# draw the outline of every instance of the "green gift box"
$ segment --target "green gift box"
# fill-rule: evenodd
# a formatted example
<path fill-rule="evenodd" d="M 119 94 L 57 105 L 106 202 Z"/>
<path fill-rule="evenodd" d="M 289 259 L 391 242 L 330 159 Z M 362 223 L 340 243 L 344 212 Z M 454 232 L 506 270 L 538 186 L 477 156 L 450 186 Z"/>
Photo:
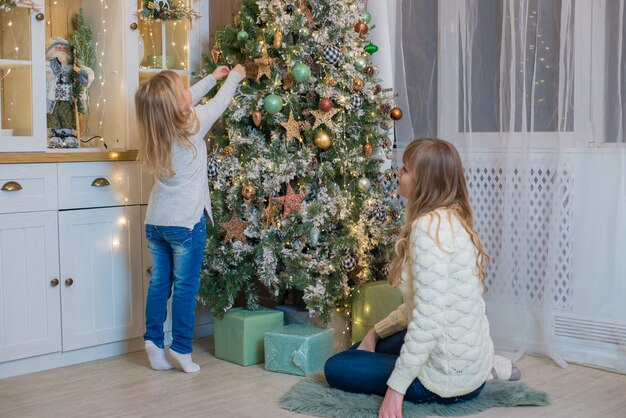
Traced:
<path fill-rule="evenodd" d="M 264 333 L 283 326 L 283 312 L 269 309 L 262 309 L 253 311 L 242 308 L 232 308 L 225 313 L 223 319 L 215 319 L 214 324 L 215 357 L 244 366 L 260 363 L 264 362 Z"/>
<path fill-rule="evenodd" d="M 303 376 L 307 375 L 323 368 L 326 361 L 333 353 L 333 330 L 297 324 L 291 324 L 265 333 L 265 369 L 278 372 Z"/>
<path fill-rule="evenodd" d="M 352 344 L 361 341 L 366 334 L 374 325 L 400 306 L 403 302 L 402 294 L 399 289 L 391 287 L 387 281 L 376 281 L 363 284 L 354 293 L 352 299 L 352 310 L 351 314 L 352 322 L 352 335 L 351 340 Z"/>

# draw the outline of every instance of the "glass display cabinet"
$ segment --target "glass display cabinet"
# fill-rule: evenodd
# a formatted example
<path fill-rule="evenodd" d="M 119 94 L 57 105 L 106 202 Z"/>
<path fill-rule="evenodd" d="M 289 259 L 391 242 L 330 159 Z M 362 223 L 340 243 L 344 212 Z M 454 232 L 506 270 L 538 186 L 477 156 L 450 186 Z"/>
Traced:
<path fill-rule="evenodd" d="M 158 72 L 167 69 L 178 72 L 189 86 L 193 71 L 201 70 L 201 54 L 209 49 L 208 2 L 197 0 L 182 0 L 183 4 L 197 12 L 199 16 L 193 20 L 186 17 L 179 20 L 151 20 L 140 17 L 143 0 L 42 0 L 38 3 L 25 0 L 16 0 L 16 6 L 0 10 L 0 152 L 29 152 L 85 150 L 121 150 L 136 149 L 136 125 L 134 113 L 134 93 L 139 84 Z M 74 56 L 82 57 L 78 67 L 74 67 L 75 75 L 65 66 L 53 62 L 61 40 L 67 41 L 67 50 Z M 62 85 L 70 89 L 72 99 L 63 96 Z M 63 81 L 59 68 L 64 68 L 67 73 Z M 171 0 L 163 3 L 175 3 Z"/>

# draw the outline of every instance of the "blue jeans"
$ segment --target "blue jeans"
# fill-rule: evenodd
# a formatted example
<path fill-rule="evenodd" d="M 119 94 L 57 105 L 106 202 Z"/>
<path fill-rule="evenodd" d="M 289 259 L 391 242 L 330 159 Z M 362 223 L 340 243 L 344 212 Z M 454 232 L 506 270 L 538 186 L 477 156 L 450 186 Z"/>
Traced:
<path fill-rule="evenodd" d="M 146 332 L 143 340 L 150 340 L 159 348 L 164 348 L 164 336 L 163 327 L 167 314 L 167 302 L 173 291 L 172 308 L 172 340 L 171 349 L 177 353 L 186 354 L 192 352 L 192 340 L 195 317 L 194 313 L 206 240 L 206 224 L 204 214 L 200 221 L 191 229 L 182 227 L 146 225 L 145 230 L 152 261 L 151 275 L 146 304 Z"/>
<path fill-rule="evenodd" d="M 406 330 L 377 341 L 375 353 L 356 349 L 360 343 L 355 344 L 348 350 L 337 354 L 327 360 L 324 370 L 326 378 L 330 386 L 349 392 L 369 394 L 374 394 L 384 397 L 388 388 L 387 382 L 393 371 L 404 341 Z M 436 394 L 427 390 L 417 378 L 407 388 L 404 399 L 416 403 L 425 403 L 434 402 L 447 404 L 465 401 L 475 398 L 483 388 L 484 384 L 468 394 L 451 398 L 443 398 Z"/>

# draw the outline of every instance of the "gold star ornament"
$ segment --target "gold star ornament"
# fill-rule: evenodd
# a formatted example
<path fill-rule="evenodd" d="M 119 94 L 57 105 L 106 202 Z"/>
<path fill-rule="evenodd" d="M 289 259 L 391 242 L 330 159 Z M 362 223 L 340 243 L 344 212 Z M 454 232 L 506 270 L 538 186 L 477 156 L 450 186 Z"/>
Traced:
<path fill-rule="evenodd" d="M 291 110 L 289 118 L 286 122 L 282 122 L 279 124 L 286 129 L 286 133 L 285 137 L 287 144 L 294 138 L 301 142 L 304 141 L 300 134 L 300 123 L 294 119 L 293 113 Z"/>
<path fill-rule="evenodd" d="M 306 197 L 307 193 L 295 194 L 290 184 L 288 182 L 287 187 L 287 192 L 285 196 L 277 197 L 272 198 L 278 202 L 282 204 L 284 208 L 283 218 L 287 218 L 291 212 L 299 213 L 301 210 L 301 204 L 305 197 Z"/>
<path fill-rule="evenodd" d="M 270 58 L 267 53 L 267 49 L 264 47 L 262 52 L 262 56 L 260 58 L 254 59 L 254 63 L 258 66 L 258 72 L 256 75 L 256 82 L 258 83 L 264 74 L 267 78 L 271 78 L 271 65 L 275 60 L 274 58 Z"/>
<path fill-rule="evenodd" d="M 315 118 L 315 122 L 312 129 L 315 129 L 323 124 L 324 125 L 331 129 L 334 127 L 334 123 L 332 119 L 337 113 L 342 110 L 338 108 L 334 108 L 326 112 L 319 110 L 312 110 L 311 113 Z"/>
<path fill-rule="evenodd" d="M 247 241 L 244 232 L 250 222 L 243 221 L 238 218 L 234 212 L 229 221 L 220 223 L 220 225 L 226 232 L 224 242 L 227 242 L 233 239 L 246 243 Z"/>

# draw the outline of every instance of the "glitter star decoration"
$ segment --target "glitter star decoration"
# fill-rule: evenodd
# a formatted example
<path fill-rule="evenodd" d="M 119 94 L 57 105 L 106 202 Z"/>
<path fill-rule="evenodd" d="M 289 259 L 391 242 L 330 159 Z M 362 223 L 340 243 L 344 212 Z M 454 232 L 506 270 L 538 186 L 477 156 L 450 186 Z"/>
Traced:
<path fill-rule="evenodd" d="M 281 122 L 280 125 L 286 129 L 286 133 L 285 138 L 288 143 L 294 138 L 301 142 L 304 141 L 300 134 L 300 123 L 294 119 L 293 112 L 294 111 L 290 111 L 289 119 L 285 122 Z"/>
<path fill-rule="evenodd" d="M 245 243 L 247 242 L 244 232 L 250 222 L 243 221 L 238 218 L 234 212 L 231 217 L 230 221 L 220 223 L 220 225 L 226 232 L 224 242 L 227 242 L 234 238 L 235 239 Z"/>
<path fill-rule="evenodd" d="M 342 110 L 338 108 L 334 108 L 326 112 L 319 110 L 312 110 L 311 113 L 315 118 L 315 122 L 312 129 L 316 129 L 319 126 L 323 124 L 327 126 L 327 127 L 331 129 L 334 127 L 334 123 L 332 120 L 332 117 Z"/>
<path fill-rule="evenodd" d="M 290 184 L 288 182 L 287 187 L 287 192 L 285 196 L 278 197 L 274 197 L 273 200 L 277 201 L 283 205 L 284 209 L 283 217 L 286 218 L 293 212 L 299 213 L 301 210 L 301 204 L 305 197 L 306 197 L 307 193 L 295 194 Z"/>
<path fill-rule="evenodd" d="M 261 78 L 264 74 L 267 78 L 271 78 L 271 70 L 270 65 L 276 60 L 269 57 L 267 53 L 267 49 L 264 47 L 262 52 L 262 56 L 260 58 L 254 59 L 254 63 L 258 65 L 258 72 L 256 76 L 256 82 L 259 83 Z"/>

